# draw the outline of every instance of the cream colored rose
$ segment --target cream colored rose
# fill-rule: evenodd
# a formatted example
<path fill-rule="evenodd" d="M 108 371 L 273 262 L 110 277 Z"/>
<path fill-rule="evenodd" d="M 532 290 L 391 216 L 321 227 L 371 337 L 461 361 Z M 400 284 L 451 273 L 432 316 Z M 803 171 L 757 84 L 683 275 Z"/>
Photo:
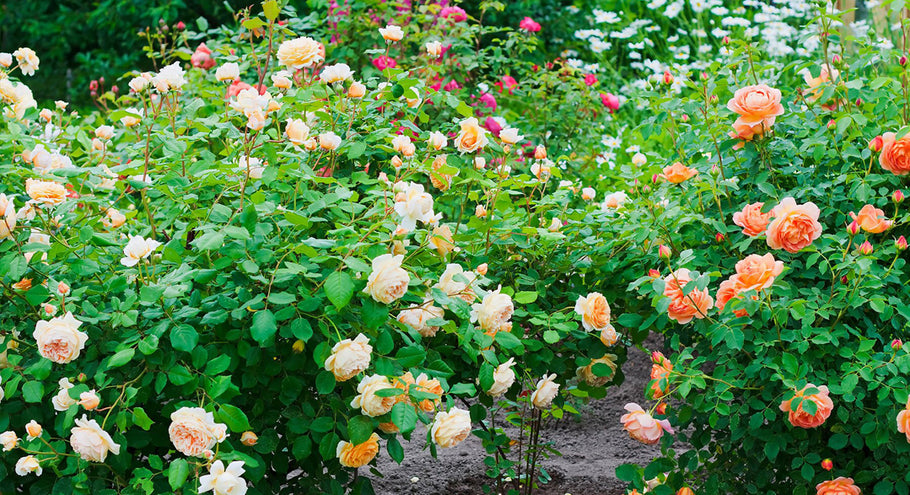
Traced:
<path fill-rule="evenodd" d="M 279 71 L 271 76 L 271 80 L 274 87 L 280 89 L 288 89 L 292 87 L 293 83 L 291 79 L 291 74 L 286 71 Z"/>
<path fill-rule="evenodd" d="M 97 408 L 100 403 L 100 399 L 94 389 L 86 392 L 82 392 L 80 395 L 80 399 L 78 403 L 87 410 L 93 410 Z"/>
<path fill-rule="evenodd" d="M 194 408 L 182 407 L 170 415 L 171 423 L 168 429 L 170 440 L 177 450 L 187 456 L 202 457 L 206 450 L 210 450 L 218 443 L 222 442 L 227 436 L 227 428 L 225 424 L 215 423 L 213 414 L 198 407 Z"/>
<path fill-rule="evenodd" d="M 404 33 L 401 27 L 394 25 L 388 25 L 384 28 L 380 28 L 379 31 L 382 36 L 386 41 L 391 42 L 395 42 L 399 41 L 404 37 Z"/>
<path fill-rule="evenodd" d="M 239 78 L 239 65 L 234 62 L 227 62 L 216 69 L 215 76 L 218 81 L 233 81 Z"/>
<path fill-rule="evenodd" d="M 142 111 L 138 109 L 132 108 L 126 108 L 127 115 L 121 118 L 120 121 L 124 126 L 129 127 L 133 127 L 139 124 L 141 120 L 142 115 Z"/>
<path fill-rule="evenodd" d="M 553 400 L 557 395 L 560 385 L 555 382 L 556 374 L 552 374 L 550 375 L 544 375 L 542 379 L 537 383 L 535 391 L 531 395 L 531 403 L 537 408 L 543 410 L 549 409 Z"/>
<path fill-rule="evenodd" d="M 18 444 L 19 439 L 15 432 L 11 431 L 6 431 L 0 434 L 0 443 L 3 447 L 3 451 L 10 451 L 16 448 Z"/>
<path fill-rule="evenodd" d="M 222 460 L 216 460 L 209 468 L 209 474 L 200 476 L 198 493 L 204 493 L 210 491 L 215 495 L 244 495 L 247 491 L 247 483 L 241 476 L 246 472 L 243 468 L 244 461 L 233 461 L 225 468 Z"/>
<path fill-rule="evenodd" d="M 15 57 L 19 68 L 23 75 L 34 75 L 35 71 L 39 68 L 40 61 L 37 55 L 32 49 L 25 47 L 21 47 L 12 54 Z"/>
<path fill-rule="evenodd" d="M 0 66 L 7 68 L 11 66 L 12 64 L 12 56 L 10 53 L 6 52 L 2 52 L 1 54 L 0 52 Z"/>
<path fill-rule="evenodd" d="M 29 441 L 33 440 L 41 436 L 43 429 L 41 425 L 34 420 L 31 420 L 25 427 Z"/>
<path fill-rule="evenodd" d="M 105 211 L 105 216 L 101 219 L 102 223 L 105 227 L 112 228 L 118 228 L 124 224 L 126 220 L 126 216 L 121 213 L 115 209 L 111 208 Z"/>
<path fill-rule="evenodd" d="M 120 452 L 120 445 L 114 442 L 110 435 L 100 427 L 95 420 L 88 420 L 84 414 L 82 418 L 75 421 L 76 426 L 71 430 L 70 443 L 74 451 L 84 460 L 92 462 L 104 462 L 109 452 L 117 456 Z"/>
<path fill-rule="evenodd" d="M 370 294 L 375 301 L 388 304 L 402 297 L 406 293 L 410 279 L 408 272 L 401 267 L 403 255 L 384 254 L 377 257 L 372 261 L 372 271 L 363 292 Z"/>
<path fill-rule="evenodd" d="M 617 367 L 617 356 L 613 354 L 606 354 L 600 358 L 591 361 L 587 366 L 579 367 L 576 371 L 576 375 L 590 386 L 597 387 L 603 386 L 611 380 L 615 374 Z M 606 366 L 611 370 L 609 374 L 605 376 L 598 376 L 593 369 L 596 364 L 602 364 Z"/>
<path fill-rule="evenodd" d="M 295 145 L 302 146 L 309 138 L 310 129 L 302 119 L 289 119 L 286 126 L 285 133 L 289 141 Z"/>
<path fill-rule="evenodd" d="M 596 197 L 596 193 L 595 189 L 588 187 L 582 189 L 582 199 L 586 201 L 591 201 Z"/>
<path fill-rule="evenodd" d="M 162 68 L 150 81 L 159 93 L 165 94 L 173 90 L 180 90 L 186 84 L 185 71 L 181 66 L 180 62 L 175 62 Z"/>
<path fill-rule="evenodd" d="M 152 77 L 149 73 L 145 73 L 141 75 L 133 78 L 129 81 L 128 85 L 133 92 L 139 93 L 148 87 Z"/>
<path fill-rule="evenodd" d="M 487 131 L 480 126 L 476 118 L 470 117 L 460 122 L 460 132 L 456 137 L 454 142 L 457 149 L 460 153 L 474 152 L 478 151 L 487 145 L 489 141 L 487 135 Z"/>
<path fill-rule="evenodd" d="M 471 422 L 469 412 L 453 406 L 449 411 L 438 412 L 431 428 L 431 436 L 435 444 L 442 448 L 449 448 L 454 446 L 466 439 L 471 430 Z"/>
<path fill-rule="evenodd" d="M 66 190 L 63 185 L 52 181 L 45 181 L 33 179 L 26 179 L 26 192 L 33 202 L 48 205 L 56 205 L 62 203 L 66 197 Z"/>
<path fill-rule="evenodd" d="M 360 82 L 355 81 L 351 85 L 348 90 L 347 95 L 352 98 L 361 98 L 365 95 L 366 91 L 366 86 Z"/>
<path fill-rule="evenodd" d="M 432 57 L 440 57 L 442 50 L 442 43 L 438 41 L 426 42 L 425 48 L 428 54 Z"/>
<path fill-rule="evenodd" d="M 134 236 L 130 235 L 128 244 L 124 248 L 124 256 L 121 260 L 121 264 L 128 267 L 134 266 L 144 259 L 149 257 L 151 253 L 161 246 L 161 243 L 152 239 L 146 239 L 141 236 Z"/>
<path fill-rule="evenodd" d="M 455 250 L 455 246 L 453 238 L 453 234 L 449 226 L 444 225 L 435 227 L 434 228 L 430 240 L 430 244 L 435 247 L 440 256 L 444 257 L 452 251 Z"/>
<path fill-rule="evenodd" d="M 67 410 L 78 402 L 69 395 L 69 390 L 75 386 L 68 380 L 70 379 L 64 377 L 60 379 L 58 383 L 60 388 L 59 392 L 52 398 L 52 403 L 55 411 L 62 412 Z"/>
<path fill-rule="evenodd" d="M 351 407 L 360 408 L 363 414 L 372 417 L 380 416 L 389 412 L 397 401 L 398 396 L 382 397 L 375 394 L 380 390 L 394 388 L 386 376 L 374 375 L 363 377 L 357 388 L 358 394 L 351 402 Z"/>
<path fill-rule="evenodd" d="M 391 144 L 394 150 L 399 153 L 405 154 L 405 156 L 409 156 L 403 151 L 409 150 L 412 144 L 411 140 L 408 136 L 402 135 L 396 135 L 393 139 Z"/>
<path fill-rule="evenodd" d="M 430 223 L 436 215 L 433 210 L 434 202 L 433 198 L 429 193 L 425 192 L 423 185 L 415 183 L 401 182 L 395 185 L 404 189 L 396 195 L 394 208 L 396 213 L 401 216 L 401 221 L 400 225 L 407 231 L 413 230 L 416 226 L 418 221 L 425 224 Z"/>
<path fill-rule="evenodd" d="M 551 221 L 550 225 L 548 227 L 548 231 L 555 233 L 560 231 L 563 225 L 562 221 L 558 218 L 554 217 Z"/>
<path fill-rule="evenodd" d="M 74 318 L 71 312 L 67 312 L 63 317 L 56 317 L 48 321 L 37 321 L 33 336 L 37 343 L 39 355 L 58 364 L 64 364 L 78 358 L 88 339 L 88 335 L 78 330 L 82 323 Z"/>
<path fill-rule="evenodd" d="M 445 147 L 447 144 L 447 139 L 445 135 L 437 131 L 433 131 L 429 136 L 428 141 L 429 146 L 438 151 Z"/>
<path fill-rule="evenodd" d="M 440 328 L 437 326 L 432 326 L 427 324 L 428 321 L 437 318 L 442 318 L 444 315 L 444 310 L 433 305 L 432 299 L 425 299 L 424 303 L 419 307 L 407 309 L 400 312 L 397 318 L 399 322 L 404 324 L 417 331 L 422 337 L 433 337 Z"/>
<path fill-rule="evenodd" d="M 114 130 L 112 126 L 107 125 L 103 125 L 95 128 L 95 136 L 100 139 L 109 140 L 113 137 Z"/>
<path fill-rule="evenodd" d="M 514 364 L 514 358 L 510 358 L 509 360 L 501 364 L 494 370 L 493 377 L 494 381 L 487 393 L 494 398 L 498 398 L 505 394 L 514 383 L 516 376 L 512 367 Z"/>
<path fill-rule="evenodd" d="M 605 346 L 609 347 L 615 344 L 618 340 L 618 335 L 615 329 L 612 325 L 608 323 L 601 331 L 600 336 L 600 340 Z"/>
<path fill-rule="evenodd" d="M 11 238 L 17 223 L 17 213 L 12 197 L 8 198 L 5 194 L 0 194 L 0 239 Z"/>
<path fill-rule="evenodd" d="M 38 460 L 33 455 L 29 455 L 19 459 L 15 466 L 15 471 L 18 476 L 25 476 L 33 472 L 38 476 L 42 475 L 43 470 Z"/>
<path fill-rule="evenodd" d="M 329 66 L 326 66 L 320 74 L 320 80 L 327 84 L 342 82 L 353 77 L 353 73 L 351 69 L 347 64 L 341 63 Z"/>
<path fill-rule="evenodd" d="M 586 296 L 579 296 L 576 302 L 575 311 L 577 314 L 582 316 L 582 323 L 586 331 L 590 331 L 595 330 L 599 331 L 605 328 L 610 322 L 611 312 L 609 304 L 603 295 L 594 291 Z"/>
<path fill-rule="evenodd" d="M 337 135 L 333 132 L 329 131 L 324 133 L 319 134 L 318 139 L 318 143 L 321 148 L 328 151 L 332 151 L 336 149 L 340 146 L 342 140 L 340 136 Z"/>
<path fill-rule="evenodd" d="M 508 323 L 514 311 L 514 307 L 512 299 L 509 295 L 501 293 L 501 286 L 495 290 L 488 292 L 484 297 L 481 303 L 476 303 L 472 305 L 472 311 L 470 317 L 471 323 L 478 322 L 483 330 L 489 332 L 497 332 Z"/>
<path fill-rule="evenodd" d="M 458 264 L 453 263 L 446 265 L 446 269 L 440 277 L 439 282 L 432 286 L 441 290 L 451 297 L 458 297 L 469 303 L 474 303 L 476 296 L 472 287 L 476 279 L 476 275 L 470 271 L 466 271 Z"/>
<path fill-rule="evenodd" d="M 331 356 L 325 360 L 324 366 L 327 371 L 332 371 L 337 381 L 345 381 L 353 377 L 368 367 L 371 359 L 372 346 L 369 345 L 369 339 L 362 334 L 358 334 L 354 340 L 346 339 L 339 342 L 333 347 Z"/>
<path fill-rule="evenodd" d="M 500 131 L 499 137 L 504 143 L 513 145 L 516 144 L 524 138 L 524 136 L 519 134 L 517 129 L 513 128 L 505 128 Z"/>
<path fill-rule="evenodd" d="M 323 49 L 320 43 L 313 39 L 308 37 L 302 37 L 283 42 L 279 47 L 277 55 L 280 64 L 293 69 L 299 69 L 312 66 L 323 59 Z"/>

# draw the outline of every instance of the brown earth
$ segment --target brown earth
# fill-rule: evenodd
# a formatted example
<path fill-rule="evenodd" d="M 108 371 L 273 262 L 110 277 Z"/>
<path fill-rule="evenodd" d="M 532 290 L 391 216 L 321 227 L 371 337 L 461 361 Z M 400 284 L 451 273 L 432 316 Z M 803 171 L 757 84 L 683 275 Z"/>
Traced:
<path fill-rule="evenodd" d="M 644 388 L 649 380 L 650 360 L 648 355 L 637 349 L 629 349 L 629 360 L 622 366 L 626 379 L 622 385 L 609 390 L 606 398 L 590 402 L 583 410 L 580 418 L 563 420 L 542 432 L 542 441 L 554 440 L 556 449 L 563 455 L 544 461 L 543 467 L 552 475 L 552 481 L 534 492 L 540 495 L 618 495 L 624 493 L 625 484 L 615 478 L 615 467 L 626 462 L 646 463 L 659 454 L 658 447 L 644 445 L 631 439 L 623 432 L 619 417 L 625 413 L 623 406 L 629 402 L 644 402 Z M 438 450 L 438 460 L 431 457 L 428 450 L 421 450 L 426 438 L 423 432 L 417 431 L 410 442 L 403 442 L 406 457 L 400 466 L 385 455 L 381 455 L 377 467 L 384 474 L 383 478 L 371 476 L 377 495 L 425 495 L 434 494 L 457 495 L 471 495 L 484 493 L 482 486 L 490 481 L 484 475 L 483 459 L 485 455 L 479 439 L 472 436 L 454 448 Z M 647 348 L 658 349 L 661 341 L 652 336 L 645 344 Z"/>

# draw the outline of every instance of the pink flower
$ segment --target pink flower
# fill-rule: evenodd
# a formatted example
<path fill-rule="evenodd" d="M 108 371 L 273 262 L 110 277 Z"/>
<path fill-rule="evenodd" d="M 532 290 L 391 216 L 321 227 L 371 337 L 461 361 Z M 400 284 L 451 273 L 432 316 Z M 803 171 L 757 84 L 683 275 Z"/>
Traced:
<path fill-rule="evenodd" d="M 450 92 L 458 90 L 461 87 L 454 79 L 448 83 L 442 88 L 446 91 Z"/>
<path fill-rule="evenodd" d="M 191 57 L 191 62 L 194 67 L 200 68 L 207 70 L 215 66 L 216 63 L 214 59 L 211 55 L 212 53 L 210 49 L 208 49 L 205 43 L 201 43 Z"/>
<path fill-rule="evenodd" d="M 484 127 L 490 131 L 494 136 L 498 137 L 500 132 L 503 128 L 494 118 L 488 117 L 484 123 Z"/>
<path fill-rule="evenodd" d="M 675 432 L 667 420 L 659 420 L 655 419 L 637 404 L 633 403 L 628 403 L 624 407 L 628 414 L 622 415 L 621 420 L 625 430 L 629 432 L 630 437 L 643 443 L 651 445 L 657 443 L 665 430 L 671 434 Z"/>
<path fill-rule="evenodd" d="M 467 20 L 467 14 L 462 8 L 458 7 L 444 7 L 440 12 L 440 17 L 450 20 L 454 22 L 461 22 Z"/>
<path fill-rule="evenodd" d="M 525 18 L 521 20 L 519 24 L 519 28 L 528 32 L 539 32 L 541 29 L 541 25 L 533 20 L 529 17 L 525 17 Z"/>
<path fill-rule="evenodd" d="M 598 80 L 595 74 L 586 74 L 584 78 L 584 81 L 587 86 L 593 86 L 597 84 Z"/>
<path fill-rule="evenodd" d="M 377 69 L 381 71 L 385 70 L 387 68 L 394 68 L 397 64 L 396 60 L 388 56 L 384 55 L 372 60 L 372 62 Z"/>
<path fill-rule="evenodd" d="M 617 96 L 610 93 L 600 93 L 600 97 L 603 105 L 608 108 L 611 113 L 619 108 L 620 104 L 619 100 Z"/>
<path fill-rule="evenodd" d="M 514 88 L 518 85 L 517 81 L 512 77 L 507 75 L 502 77 L 501 81 L 494 84 L 499 88 L 500 93 L 503 89 L 507 89 L 511 95 Z"/>
<path fill-rule="evenodd" d="M 497 103 L 495 98 L 492 94 L 488 93 L 483 93 L 480 98 L 480 101 L 487 107 L 491 109 L 491 111 L 495 112 L 497 108 Z"/>

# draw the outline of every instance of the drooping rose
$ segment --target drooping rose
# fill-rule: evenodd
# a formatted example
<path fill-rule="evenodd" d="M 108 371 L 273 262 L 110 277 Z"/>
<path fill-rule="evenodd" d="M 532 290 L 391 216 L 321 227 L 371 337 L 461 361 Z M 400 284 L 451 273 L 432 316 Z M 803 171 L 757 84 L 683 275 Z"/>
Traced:
<path fill-rule="evenodd" d="M 808 246 L 821 235 L 822 227 L 818 220 L 820 210 L 813 202 L 798 205 L 792 197 L 786 197 L 771 211 L 774 218 L 768 226 L 766 234 L 768 246 L 774 249 L 783 249 L 791 253 L 795 253 Z"/>
<path fill-rule="evenodd" d="M 345 339 L 337 343 L 333 348 L 330 357 L 326 359 L 324 366 L 327 371 L 333 372 L 337 381 L 346 381 L 364 370 L 369 366 L 371 358 L 372 348 L 369 344 L 369 340 L 364 334 L 358 334 L 354 340 L 349 339 Z"/>
<path fill-rule="evenodd" d="M 92 462 L 104 462 L 109 452 L 117 456 L 120 452 L 120 445 L 114 442 L 110 435 L 99 426 L 95 419 L 89 421 L 84 414 L 81 419 L 74 420 L 76 425 L 71 431 L 70 442 L 72 448 L 84 460 Z"/>
<path fill-rule="evenodd" d="M 431 428 L 431 437 L 435 444 L 441 448 L 449 448 L 454 446 L 466 439 L 471 430 L 471 422 L 469 412 L 453 406 L 449 411 L 444 411 L 437 413 Z"/>
<path fill-rule="evenodd" d="M 365 442 L 355 445 L 346 441 L 340 441 L 336 448 L 336 454 L 341 465 L 350 468 L 359 468 L 369 463 L 375 458 L 379 451 L 379 436 L 374 432 Z"/>
<path fill-rule="evenodd" d="M 577 368 L 576 372 L 576 376 L 592 387 L 602 387 L 611 380 L 615 374 L 617 367 L 617 356 L 613 354 L 605 354 L 600 358 L 594 359 L 586 366 Z M 594 366 L 599 364 L 607 366 L 611 371 L 608 375 L 602 376 L 597 375 L 594 371 Z"/>
<path fill-rule="evenodd" d="M 575 310 L 576 314 L 581 315 L 583 326 L 587 332 L 594 330 L 599 331 L 605 328 L 610 322 L 611 313 L 609 304 L 604 296 L 597 292 L 593 292 L 585 296 L 579 296 L 575 305 Z"/>
<path fill-rule="evenodd" d="M 651 445 L 656 444 L 660 439 L 665 431 L 671 433 L 675 433 L 667 420 L 658 420 L 654 418 L 637 404 L 633 403 L 627 403 L 624 408 L 629 412 L 620 418 L 625 430 L 629 433 L 630 437 L 643 443 Z"/>
<path fill-rule="evenodd" d="M 21 458 L 16 462 L 15 469 L 16 474 L 20 476 L 26 476 L 31 473 L 35 473 L 36 476 L 41 476 L 43 470 L 37 458 L 31 455 L 28 455 Z"/>
<path fill-rule="evenodd" d="M 77 400 L 70 397 L 69 390 L 75 386 L 69 381 L 69 379 L 65 377 L 60 379 L 58 383 L 60 388 L 58 392 L 52 399 L 52 405 L 56 411 L 61 412 L 68 410 L 72 406 L 76 404 Z"/>
<path fill-rule="evenodd" d="M 5 431 L 2 433 L 0 433 L 0 443 L 3 447 L 3 451 L 10 451 L 14 449 L 18 446 L 19 439 L 15 432 L 11 431 Z"/>
<path fill-rule="evenodd" d="M 858 214 L 850 211 L 850 217 L 864 230 L 869 233 L 881 233 L 887 230 L 891 227 L 893 222 L 887 219 L 883 210 L 876 208 L 870 204 L 865 204 L 860 210 Z"/>
<path fill-rule="evenodd" d="M 531 401 L 534 407 L 543 410 L 549 409 L 553 401 L 557 396 L 560 385 L 555 382 L 556 374 L 545 375 L 537 383 L 534 391 L 531 395 Z"/>
<path fill-rule="evenodd" d="M 823 424 L 830 415 L 833 408 L 833 402 L 829 396 L 829 392 L 827 386 L 816 386 L 810 383 L 805 386 L 802 390 L 797 391 L 793 399 L 783 401 L 780 405 L 780 410 L 788 413 L 789 422 L 794 426 L 807 429 L 814 428 Z M 808 401 L 814 402 L 816 406 L 816 410 L 815 414 L 810 414 L 804 410 L 803 403 Z M 797 398 L 801 398 L 802 401 L 796 409 L 791 408 L 792 401 Z M 805 393 L 810 389 L 817 389 L 818 393 L 808 394 Z"/>
<path fill-rule="evenodd" d="M 206 450 L 211 450 L 217 443 L 221 443 L 227 436 L 227 425 L 215 422 L 213 414 L 200 407 L 183 407 L 170 414 L 171 423 L 168 429 L 170 440 L 177 450 L 187 456 L 202 457 Z"/>
<path fill-rule="evenodd" d="M 509 388 L 513 385 L 516 377 L 515 372 L 512 368 L 514 364 L 514 358 L 511 358 L 497 366 L 493 373 L 494 382 L 487 392 L 490 396 L 496 398 L 500 397 L 507 392 Z M 910 438 L 910 433 L 908 433 L 908 438 Z"/>

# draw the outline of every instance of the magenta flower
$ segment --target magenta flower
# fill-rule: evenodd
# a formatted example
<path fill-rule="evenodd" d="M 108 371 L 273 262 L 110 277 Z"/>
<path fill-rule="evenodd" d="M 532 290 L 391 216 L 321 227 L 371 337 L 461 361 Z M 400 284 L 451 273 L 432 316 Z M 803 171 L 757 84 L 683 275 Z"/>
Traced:
<path fill-rule="evenodd" d="M 388 56 L 384 55 L 373 59 L 372 62 L 377 69 L 381 71 L 387 68 L 392 68 L 396 67 L 397 63 L 394 59 Z"/>
<path fill-rule="evenodd" d="M 619 108 L 620 104 L 619 100 L 617 96 L 610 93 L 600 93 L 600 97 L 603 105 L 609 109 L 610 113 L 612 113 Z"/>
<path fill-rule="evenodd" d="M 525 18 L 521 20 L 519 24 L 519 28 L 528 32 L 539 32 L 541 29 L 541 25 L 533 20 L 529 17 L 525 17 Z"/>
<path fill-rule="evenodd" d="M 446 7 L 441 10 L 439 15 L 443 18 L 448 19 L 454 22 L 461 22 L 467 20 L 467 14 L 462 8 L 458 7 Z"/>
<path fill-rule="evenodd" d="M 483 103 L 486 107 L 490 108 L 494 113 L 497 108 L 497 103 L 495 98 L 492 94 L 488 93 L 483 93 L 480 98 L 481 103 Z"/>

